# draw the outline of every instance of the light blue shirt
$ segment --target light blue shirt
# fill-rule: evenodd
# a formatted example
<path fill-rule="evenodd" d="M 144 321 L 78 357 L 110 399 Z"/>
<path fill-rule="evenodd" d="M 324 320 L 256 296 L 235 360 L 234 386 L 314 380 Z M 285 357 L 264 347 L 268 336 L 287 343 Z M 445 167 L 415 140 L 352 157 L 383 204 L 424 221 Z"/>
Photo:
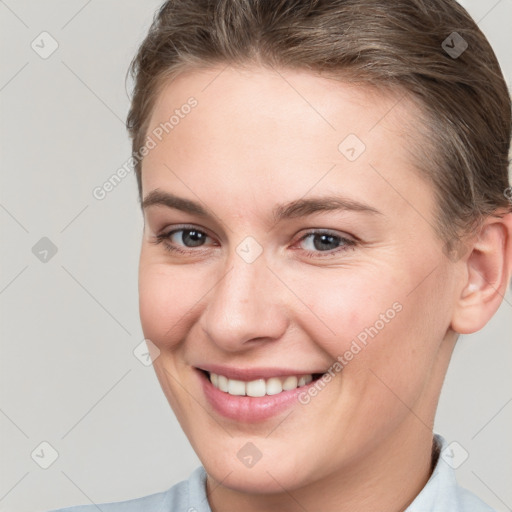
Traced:
<path fill-rule="evenodd" d="M 97 512 L 98 508 L 103 512 L 211 512 L 206 493 L 206 473 L 203 467 L 199 466 L 191 474 L 188 479 L 177 483 L 166 491 L 131 500 L 98 504 L 81 505 L 49 511 L 50 512 Z M 438 457 L 437 463 L 429 480 L 405 512 L 496 512 L 469 491 L 461 487 L 457 483 L 453 469 L 442 457 Z M 446 442 L 440 435 L 436 434 L 435 439 L 441 453 L 446 446 Z"/>

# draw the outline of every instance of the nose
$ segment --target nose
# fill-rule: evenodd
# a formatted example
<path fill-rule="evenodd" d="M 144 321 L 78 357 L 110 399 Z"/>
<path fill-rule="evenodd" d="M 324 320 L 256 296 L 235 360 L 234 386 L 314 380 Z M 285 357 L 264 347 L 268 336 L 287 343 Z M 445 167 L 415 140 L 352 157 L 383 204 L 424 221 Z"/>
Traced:
<path fill-rule="evenodd" d="M 232 352 L 241 351 L 254 347 L 255 342 L 259 343 L 276 340 L 282 337 L 286 330 L 289 322 L 284 300 L 285 296 L 283 287 L 272 271 L 268 268 L 263 254 L 252 263 L 248 263 L 234 252 L 217 283 L 210 292 L 200 322 L 203 331 L 211 341 L 224 351 Z"/>

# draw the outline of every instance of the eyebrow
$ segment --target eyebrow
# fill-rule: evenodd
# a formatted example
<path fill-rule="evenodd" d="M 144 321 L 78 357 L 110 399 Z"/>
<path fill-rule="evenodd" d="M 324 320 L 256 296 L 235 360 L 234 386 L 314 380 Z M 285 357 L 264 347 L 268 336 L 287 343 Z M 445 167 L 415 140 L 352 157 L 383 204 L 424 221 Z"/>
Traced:
<path fill-rule="evenodd" d="M 273 217 L 276 222 L 287 219 L 303 217 L 324 211 L 353 211 L 381 215 L 383 213 L 368 204 L 339 196 L 329 195 L 309 198 L 301 198 L 287 203 L 279 204 L 272 210 Z M 209 211 L 198 202 L 176 196 L 176 195 L 156 189 L 149 193 L 144 199 L 141 204 L 143 210 L 155 205 L 159 205 L 164 206 L 202 217 L 210 217 Z"/>

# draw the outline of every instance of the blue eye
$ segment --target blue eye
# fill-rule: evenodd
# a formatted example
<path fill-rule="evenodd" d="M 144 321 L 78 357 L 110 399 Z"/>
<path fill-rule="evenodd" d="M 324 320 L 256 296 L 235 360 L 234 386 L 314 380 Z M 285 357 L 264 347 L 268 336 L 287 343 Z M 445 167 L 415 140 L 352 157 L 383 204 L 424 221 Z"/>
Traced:
<path fill-rule="evenodd" d="M 356 245 L 356 241 L 324 231 L 320 231 L 307 232 L 299 241 L 299 243 L 307 240 L 307 244 L 306 252 L 309 257 L 318 257 L 330 256 L 338 253 Z M 321 253 L 327 253 L 325 255 Z"/>
<path fill-rule="evenodd" d="M 195 247 L 202 246 L 208 237 L 205 233 L 195 229 L 180 229 L 171 232 L 165 236 L 172 241 L 173 237 L 177 238 L 179 240 L 187 247 Z"/>
<path fill-rule="evenodd" d="M 210 237 L 205 233 L 193 227 L 183 227 L 169 232 L 160 234 L 155 237 L 154 243 L 158 244 L 162 243 L 165 249 L 171 252 L 176 252 L 185 254 L 189 254 L 193 252 L 198 252 L 193 250 L 194 247 L 199 247 L 203 246 L 206 240 Z"/>
<path fill-rule="evenodd" d="M 305 242 L 304 254 L 309 258 L 318 258 L 334 256 L 358 244 L 355 240 L 336 235 L 324 230 L 309 231 L 299 239 L 298 244 Z M 171 252 L 179 253 L 189 255 L 203 252 L 197 249 L 204 246 L 212 238 L 203 231 L 192 226 L 190 227 L 183 227 L 164 233 L 155 236 L 152 242 L 156 244 L 162 243 L 165 249 Z"/>

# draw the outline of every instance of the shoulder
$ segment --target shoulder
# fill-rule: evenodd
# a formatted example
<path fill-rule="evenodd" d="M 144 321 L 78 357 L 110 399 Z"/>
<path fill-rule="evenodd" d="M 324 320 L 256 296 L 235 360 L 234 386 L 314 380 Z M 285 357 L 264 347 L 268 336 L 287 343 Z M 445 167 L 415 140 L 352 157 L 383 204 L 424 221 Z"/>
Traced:
<path fill-rule="evenodd" d="M 461 511 L 466 512 L 497 512 L 487 504 L 474 494 L 465 488 L 459 487 L 459 506 Z"/>
<path fill-rule="evenodd" d="M 160 507 L 165 499 L 165 495 L 171 490 L 125 501 L 83 505 L 78 505 L 52 510 L 47 512 L 90 512 L 97 511 L 99 506 L 103 512 L 141 512 L 145 510 L 160 510 L 156 507 Z"/>
<path fill-rule="evenodd" d="M 203 468 L 199 466 L 190 476 L 188 480 L 184 480 L 161 492 L 129 500 L 116 502 L 94 503 L 83 505 L 76 505 L 68 507 L 50 510 L 46 512 L 96 512 L 100 510 L 103 512 L 144 512 L 148 511 L 157 512 L 166 512 L 172 510 L 181 510 L 185 511 L 188 509 L 192 492 L 200 486 L 204 472 Z"/>

